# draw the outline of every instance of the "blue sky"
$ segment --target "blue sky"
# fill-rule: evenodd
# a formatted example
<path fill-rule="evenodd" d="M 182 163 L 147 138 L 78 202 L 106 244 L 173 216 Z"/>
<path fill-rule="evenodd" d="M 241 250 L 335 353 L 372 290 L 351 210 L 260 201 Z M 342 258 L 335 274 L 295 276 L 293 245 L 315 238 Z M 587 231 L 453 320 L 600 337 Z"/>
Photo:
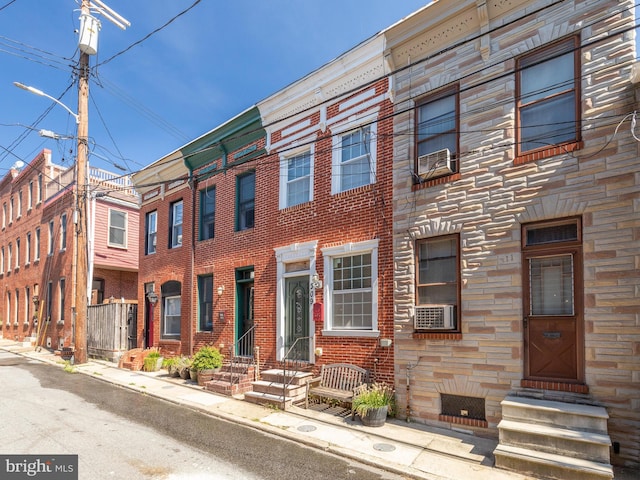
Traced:
<path fill-rule="evenodd" d="M 103 17 L 97 56 L 91 57 L 91 66 L 105 62 L 96 69 L 90 83 L 89 126 L 91 164 L 117 173 L 134 172 L 178 148 L 316 69 L 427 4 L 429 0 L 202 0 L 186 13 L 138 45 L 128 48 L 194 4 L 196 0 L 102 0 L 110 7 L 132 23 L 124 32 Z M 0 0 L 0 175 L 4 176 L 10 166 L 19 160 L 29 163 L 44 147 L 52 150 L 55 164 L 73 165 L 75 150 L 75 140 L 53 140 L 40 137 L 37 130 L 44 129 L 70 136 L 75 134 L 75 120 L 60 106 L 53 106 L 43 119 L 38 120 L 52 105 L 51 101 L 16 88 L 14 81 L 35 87 L 59 99 L 72 110 L 77 112 L 77 86 L 74 82 L 72 66 L 78 58 L 75 29 L 79 28 L 79 4 L 74 0 Z"/>

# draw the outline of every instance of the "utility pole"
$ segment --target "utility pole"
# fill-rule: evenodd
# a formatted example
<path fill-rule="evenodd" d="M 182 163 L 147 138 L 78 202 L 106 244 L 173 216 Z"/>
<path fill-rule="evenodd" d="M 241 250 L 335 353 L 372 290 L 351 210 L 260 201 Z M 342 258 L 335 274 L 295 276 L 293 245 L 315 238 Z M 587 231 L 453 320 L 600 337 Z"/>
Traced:
<path fill-rule="evenodd" d="M 76 364 L 87 363 L 87 322 L 89 286 L 88 282 L 92 280 L 88 278 L 89 262 L 94 260 L 88 258 L 88 203 L 89 199 L 88 160 L 88 116 L 89 72 L 89 57 L 97 53 L 98 33 L 101 24 L 91 14 L 92 9 L 106 18 L 120 28 L 124 30 L 130 23 L 111 9 L 100 0 L 93 0 L 93 6 L 89 0 L 82 0 L 81 7 L 81 36 L 79 44 L 80 55 L 78 77 L 77 143 L 75 213 L 76 249 L 75 294 L 74 328 L 75 332 L 74 347 L 74 360 Z"/>
<path fill-rule="evenodd" d="M 87 362 L 87 326 L 88 300 L 86 290 L 88 266 L 87 231 L 87 214 L 88 178 L 87 174 L 88 154 L 88 115 L 89 71 L 89 55 L 81 47 L 80 52 L 78 79 L 78 110 L 76 176 L 76 214 L 75 218 L 76 238 L 76 275 L 74 324 L 75 328 L 74 360 L 76 364 L 82 364 Z M 89 0 L 82 0 L 81 15 L 90 15 L 90 9 Z"/>

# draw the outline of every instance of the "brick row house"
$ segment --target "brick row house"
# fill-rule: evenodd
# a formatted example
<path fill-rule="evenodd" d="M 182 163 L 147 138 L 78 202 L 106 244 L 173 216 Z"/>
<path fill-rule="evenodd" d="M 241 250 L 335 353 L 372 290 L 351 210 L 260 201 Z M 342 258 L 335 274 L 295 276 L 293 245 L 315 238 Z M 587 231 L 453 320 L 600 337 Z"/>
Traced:
<path fill-rule="evenodd" d="M 137 194 L 131 187 L 127 177 L 122 177 L 94 167 L 89 169 L 90 187 L 90 228 L 88 236 L 90 255 L 88 278 L 92 279 L 91 285 L 81 286 L 75 284 L 75 234 L 74 213 L 75 191 L 74 168 L 55 164 L 51 158 L 51 151 L 44 149 L 27 165 L 20 163 L 11 168 L 0 184 L 0 203 L 2 207 L 2 230 L 0 234 L 0 307 L 3 337 L 56 349 L 73 346 L 75 342 L 73 323 L 76 288 L 85 288 L 91 304 L 98 304 L 108 300 L 125 298 L 135 302 L 134 293 L 137 282 L 138 242 L 138 205 Z"/>
<path fill-rule="evenodd" d="M 532 1 L 485 2 L 437 1 L 386 31 L 388 56 L 394 67 L 394 218 L 396 389 L 400 415 L 429 424 L 462 429 L 482 435 L 500 435 L 501 445 L 495 456 L 508 466 L 521 460 L 498 458 L 521 447 L 504 445 L 515 422 L 504 417 L 514 403 L 541 405 L 545 401 L 605 407 L 611 446 L 604 440 L 604 461 L 620 464 L 637 465 L 640 451 L 640 301 L 638 293 L 640 270 L 638 140 L 634 130 L 637 91 L 630 74 L 636 57 L 634 7 L 630 1 Z M 546 434 L 549 426 L 530 429 Z"/>
<path fill-rule="evenodd" d="M 417 422 L 500 438 L 502 452 L 521 448 L 506 444 L 509 403 L 542 401 L 581 406 L 604 418 L 604 432 L 596 434 L 605 452 L 594 467 L 609 475 L 609 463 L 637 465 L 640 442 L 638 255 L 638 141 L 630 123 L 635 120 L 636 88 L 630 79 L 635 56 L 633 3 L 626 1 L 441 1 L 428 5 L 322 67 L 134 175 L 134 183 L 142 196 L 139 299 L 147 304 L 139 313 L 138 344 L 189 355 L 204 343 L 219 346 L 228 357 L 259 350 L 261 366 L 272 366 L 293 355 L 316 370 L 325 363 L 346 362 L 365 367 L 377 379 L 395 383 L 398 415 Z M 518 467 L 502 458 L 503 467 Z"/>
<path fill-rule="evenodd" d="M 257 346 L 261 368 L 279 365 L 282 360 L 295 360 L 317 370 L 324 363 L 350 362 L 370 370 L 377 379 L 393 383 L 393 281 L 391 219 L 392 108 L 388 80 L 384 77 L 383 38 L 378 36 L 266 99 L 208 133 L 154 163 L 132 177 L 141 197 L 141 227 L 146 230 L 141 242 L 139 299 L 145 299 L 146 307 L 139 312 L 139 346 L 159 346 L 162 350 L 189 355 L 206 343 L 218 346 L 226 356 L 253 355 Z"/>

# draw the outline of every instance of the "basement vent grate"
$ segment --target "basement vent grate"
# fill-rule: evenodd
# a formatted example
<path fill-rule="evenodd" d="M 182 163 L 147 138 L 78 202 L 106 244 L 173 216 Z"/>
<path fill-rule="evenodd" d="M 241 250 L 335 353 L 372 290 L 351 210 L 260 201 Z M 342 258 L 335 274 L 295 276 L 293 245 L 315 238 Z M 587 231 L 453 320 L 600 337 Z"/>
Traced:
<path fill-rule="evenodd" d="M 485 399 L 483 398 L 462 396 L 458 395 L 441 394 L 442 414 L 450 416 L 480 420 L 486 420 L 485 415 Z"/>

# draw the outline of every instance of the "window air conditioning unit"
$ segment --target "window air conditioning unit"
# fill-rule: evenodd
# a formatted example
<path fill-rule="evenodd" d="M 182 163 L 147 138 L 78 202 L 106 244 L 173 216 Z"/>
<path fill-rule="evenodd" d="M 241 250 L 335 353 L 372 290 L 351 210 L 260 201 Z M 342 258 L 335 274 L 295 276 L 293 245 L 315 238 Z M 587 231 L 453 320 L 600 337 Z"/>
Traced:
<path fill-rule="evenodd" d="M 455 316 L 455 305 L 430 305 L 428 306 L 415 306 L 414 321 L 414 328 L 417 330 L 427 330 L 440 329 L 445 330 L 455 328 L 456 317 Z"/>
<path fill-rule="evenodd" d="M 424 155 L 418 157 L 418 174 L 425 177 L 430 178 L 454 173 L 451 164 L 451 157 L 449 149 L 444 149 Z"/>

